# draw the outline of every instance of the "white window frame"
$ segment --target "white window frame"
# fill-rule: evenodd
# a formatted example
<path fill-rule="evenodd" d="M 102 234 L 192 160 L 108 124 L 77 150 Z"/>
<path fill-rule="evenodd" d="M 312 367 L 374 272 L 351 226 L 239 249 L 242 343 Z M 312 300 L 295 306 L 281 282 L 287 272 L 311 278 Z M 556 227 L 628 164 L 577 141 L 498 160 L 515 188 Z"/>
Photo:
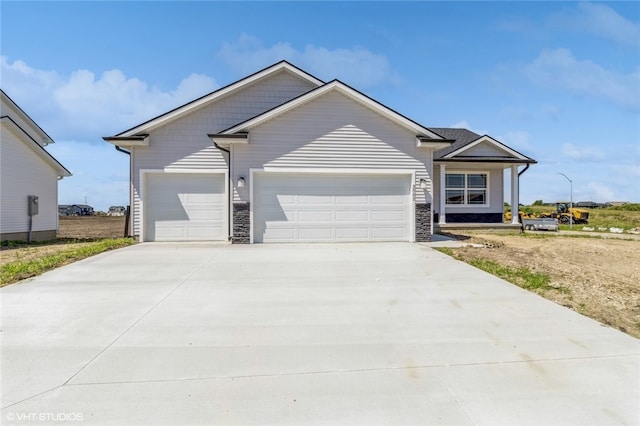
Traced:
<path fill-rule="evenodd" d="M 444 198 L 444 203 L 447 208 L 465 207 L 478 208 L 483 208 L 490 207 L 490 172 L 481 170 L 468 170 L 464 171 L 454 170 L 447 170 L 445 174 L 444 193 L 440 195 Z M 481 204 L 473 203 L 475 204 L 468 203 L 468 191 L 481 188 L 469 188 L 467 175 L 486 175 L 486 186 L 484 189 L 486 192 L 485 203 Z M 448 175 L 464 175 L 464 188 L 448 188 L 446 180 Z M 447 203 L 447 190 L 462 190 L 463 192 L 464 202 L 459 204 Z"/>

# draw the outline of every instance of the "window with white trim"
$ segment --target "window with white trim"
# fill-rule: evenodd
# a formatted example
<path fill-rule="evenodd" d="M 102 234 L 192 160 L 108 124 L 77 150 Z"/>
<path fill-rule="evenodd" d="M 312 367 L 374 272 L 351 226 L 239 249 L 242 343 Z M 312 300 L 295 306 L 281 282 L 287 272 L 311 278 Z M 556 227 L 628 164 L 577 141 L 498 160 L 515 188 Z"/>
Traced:
<path fill-rule="evenodd" d="M 447 173 L 445 185 L 445 201 L 447 205 L 488 205 L 488 173 L 479 173 Z"/>

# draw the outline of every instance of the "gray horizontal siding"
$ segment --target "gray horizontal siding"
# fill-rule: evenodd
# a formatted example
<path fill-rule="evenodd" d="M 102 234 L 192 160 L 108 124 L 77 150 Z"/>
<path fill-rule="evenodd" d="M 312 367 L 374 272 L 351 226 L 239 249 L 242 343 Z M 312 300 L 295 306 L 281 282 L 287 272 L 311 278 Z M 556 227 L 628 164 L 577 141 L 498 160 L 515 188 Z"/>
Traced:
<path fill-rule="evenodd" d="M 431 176 L 427 166 L 431 163 L 431 153 L 427 150 L 417 150 L 415 135 L 361 104 L 339 93 L 332 92 L 324 95 L 255 128 L 250 131 L 249 145 L 236 147 L 234 153 L 234 180 L 241 176 L 249 176 L 250 168 L 266 168 L 365 169 L 390 169 L 416 171 L 416 179 L 426 179 L 431 183 Z M 239 199 L 247 201 L 249 196 L 249 185 L 235 193 Z M 417 202 L 423 202 L 430 197 L 427 191 L 417 191 Z"/>

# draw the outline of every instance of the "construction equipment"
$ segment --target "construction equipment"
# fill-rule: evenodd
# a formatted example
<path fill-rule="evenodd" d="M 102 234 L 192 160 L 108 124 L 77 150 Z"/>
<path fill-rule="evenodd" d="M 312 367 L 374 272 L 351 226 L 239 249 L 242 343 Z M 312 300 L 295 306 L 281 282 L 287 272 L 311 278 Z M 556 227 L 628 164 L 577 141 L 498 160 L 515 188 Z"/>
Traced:
<path fill-rule="evenodd" d="M 558 219 L 559 222 L 563 224 L 568 224 L 572 222 L 576 224 L 588 224 L 589 212 L 586 210 L 574 208 L 570 208 L 566 203 L 556 203 L 556 212 L 546 212 L 539 215 L 539 217 L 544 218 L 551 218 Z"/>
<path fill-rule="evenodd" d="M 569 224 L 571 221 L 571 217 L 574 224 L 588 224 L 589 214 L 587 210 L 575 208 L 569 208 L 567 203 L 556 203 L 556 211 L 537 214 L 533 213 L 529 214 L 521 210 L 519 212 L 519 216 L 522 220 L 527 219 L 546 218 L 557 219 L 562 224 Z M 507 211 L 504 215 L 505 221 L 510 222 L 512 218 L 511 211 Z"/>
<path fill-rule="evenodd" d="M 538 217 L 536 215 L 527 213 L 521 210 L 518 212 L 520 218 L 534 218 Z M 512 214 L 511 211 L 508 211 L 504 213 L 504 217 L 505 221 L 510 222 L 512 218 Z"/>

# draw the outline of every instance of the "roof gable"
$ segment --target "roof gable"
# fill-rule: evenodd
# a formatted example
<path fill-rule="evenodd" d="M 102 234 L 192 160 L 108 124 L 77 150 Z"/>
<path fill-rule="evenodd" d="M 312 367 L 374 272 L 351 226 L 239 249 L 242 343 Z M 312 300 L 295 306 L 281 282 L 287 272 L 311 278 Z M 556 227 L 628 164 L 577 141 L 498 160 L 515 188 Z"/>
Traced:
<path fill-rule="evenodd" d="M 488 135 L 481 136 L 473 132 L 466 129 L 446 128 L 432 128 L 430 129 L 445 137 L 456 140 L 451 146 L 450 146 L 435 152 L 433 160 L 448 161 L 512 161 L 526 163 L 536 163 L 533 159 L 524 155 L 502 143 Z"/>
<path fill-rule="evenodd" d="M 151 129 L 165 124 L 198 109 L 210 104 L 243 88 L 277 73 L 286 72 L 310 83 L 314 86 L 319 86 L 325 83 L 323 81 L 295 66 L 286 61 L 281 61 L 242 79 L 221 88 L 161 115 L 116 135 L 119 138 L 148 133 Z"/>
<path fill-rule="evenodd" d="M 221 132 L 221 134 L 233 134 L 239 132 L 246 132 L 255 127 L 279 116 L 300 106 L 331 92 L 337 92 L 354 100 L 360 104 L 389 119 L 394 122 L 418 135 L 426 136 L 435 140 L 445 139 L 438 134 L 408 118 L 388 107 L 363 94 L 338 80 L 334 80 L 297 97 L 283 104 L 243 122 L 229 128 Z"/>
<path fill-rule="evenodd" d="M 6 129 L 16 135 L 17 139 L 21 141 L 39 157 L 47 163 L 51 167 L 54 169 L 59 177 L 66 177 L 71 176 L 71 173 L 60 163 L 39 143 L 27 132 L 10 117 L 8 116 L 2 116 L 0 119 L 0 124 L 4 130 L 6 127 Z"/>
<path fill-rule="evenodd" d="M 54 142 L 52 138 L 25 112 L 2 90 L 0 88 L 0 117 L 10 117 L 13 122 L 24 132 L 28 134 L 33 141 L 41 146 L 45 146 Z"/>

